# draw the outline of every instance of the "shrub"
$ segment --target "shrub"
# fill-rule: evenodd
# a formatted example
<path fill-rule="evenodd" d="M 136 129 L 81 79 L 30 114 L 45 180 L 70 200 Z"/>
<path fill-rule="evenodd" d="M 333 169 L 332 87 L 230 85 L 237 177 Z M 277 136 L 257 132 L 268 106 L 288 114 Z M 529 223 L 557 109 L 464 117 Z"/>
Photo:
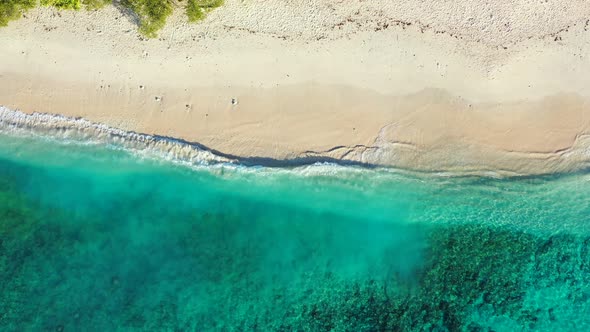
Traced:
<path fill-rule="evenodd" d="M 59 9 L 72 9 L 76 10 L 80 8 L 81 5 L 80 0 L 41 0 L 41 5 L 48 6 L 53 6 Z"/>
<path fill-rule="evenodd" d="M 7 26 L 8 22 L 16 19 L 20 18 L 21 14 L 29 9 L 34 7 L 37 1 L 31 0 L 0 0 L 0 26 Z"/>
<path fill-rule="evenodd" d="M 220 6 L 223 4 L 223 0 L 188 0 L 186 8 L 186 13 L 188 17 L 189 22 L 196 22 L 201 20 L 206 17 L 207 13 Z"/>
<path fill-rule="evenodd" d="M 87 10 L 94 10 L 99 9 L 112 2 L 111 0 L 82 0 L 82 4 L 84 5 Z"/>
<path fill-rule="evenodd" d="M 145 36 L 150 38 L 157 37 L 157 31 L 164 27 L 167 19 L 171 14 L 173 10 L 172 0 L 122 0 L 122 4 L 126 7 L 130 8 L 137 16 L 139 20 L 139 31 Z M 23 12 L 33 7 L 37 4 L 36 0 L 0 0 L 0 26 L 6 26 L 8 22 L 19 18 Z M 223 4 L 223 0 L 188 0 L 186 7 L 186 12 L 189 22 L 196 22 L 205 18 L 208 13 Z M 89 10 L 93 10 L 101 8 L 113 0 L 40 0 L 40 4 L 44 6 L 53 6 L 59 9 L 70 9 L 79 10 L 82 6 Z"/>
<path fill-rule="evenodd" d="M 165 25 L 167 17 L 172 13 L 172 6 L 169 0 L 126 0 L 123 4 L 133 10 L 138 16 L 140 23 L 139 31 L 147 37 L 157 37 L 157 31 L 161 29 Z"/>

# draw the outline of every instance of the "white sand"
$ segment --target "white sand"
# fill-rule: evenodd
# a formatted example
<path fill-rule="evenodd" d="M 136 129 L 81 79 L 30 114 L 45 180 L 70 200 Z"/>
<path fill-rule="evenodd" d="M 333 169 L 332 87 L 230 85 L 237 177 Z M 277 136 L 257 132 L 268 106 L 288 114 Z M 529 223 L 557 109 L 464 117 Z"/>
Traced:
<path fill-rule="evenodd" d="M 132 17 L 112 6 L 96 12 L 61 12 L 46 8 L 35 10 L 0 31 L 0 105 L 28 112 L 47 112 L 82 117 L 125 129 L 184 138 L 228 154 L 280 159 L 324 156 L 406 168 L 469 172 L 495 171 L 530 174 L 580 169 L 590 162 L 590 5 L 588 1 L 400 1 L 253 1 L 229 0 L 199 25 L 189 25 L 179 9 L 156 40 L 141 40 Z"/>

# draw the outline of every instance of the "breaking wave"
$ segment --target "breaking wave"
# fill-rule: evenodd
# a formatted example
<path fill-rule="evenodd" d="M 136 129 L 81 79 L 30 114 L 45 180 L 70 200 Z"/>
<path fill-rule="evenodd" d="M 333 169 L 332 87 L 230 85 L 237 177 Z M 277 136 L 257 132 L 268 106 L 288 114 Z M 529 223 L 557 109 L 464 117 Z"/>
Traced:
<path fill-rule="evenodd" d="M 225 164 L 238 163 L 233 159 L 217 155 L 195 144 L 172 138 L 126 131 L 86 120 L 85 119 L 39 113 L 27 114 L 0 106 L 0 133 L 16 135 L 31 135 L 51 139 L 57 139 L 63 141 L 88 144 L 103 144 L 116 148 L 125 149 L 141 155 L 151 155 L 161 157 L 167 160 L 186 163 L 193 165 L 210 165 L 223 163 Z"/>

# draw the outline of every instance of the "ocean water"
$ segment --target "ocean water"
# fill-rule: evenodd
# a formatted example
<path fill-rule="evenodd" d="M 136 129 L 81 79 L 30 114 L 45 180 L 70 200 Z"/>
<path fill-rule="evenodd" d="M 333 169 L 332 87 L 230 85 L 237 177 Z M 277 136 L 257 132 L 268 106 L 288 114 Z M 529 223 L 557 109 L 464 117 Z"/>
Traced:
<path fill-rule="evenodd" d="M 186 164 L 108 143 L 68 140 L 0 131 L 0 331 L 573 331 L 590 330 L 590 174 L 504 179 L 447 176 L 324 164 L 285 168 L 245 167 L 230 163 Z"/>

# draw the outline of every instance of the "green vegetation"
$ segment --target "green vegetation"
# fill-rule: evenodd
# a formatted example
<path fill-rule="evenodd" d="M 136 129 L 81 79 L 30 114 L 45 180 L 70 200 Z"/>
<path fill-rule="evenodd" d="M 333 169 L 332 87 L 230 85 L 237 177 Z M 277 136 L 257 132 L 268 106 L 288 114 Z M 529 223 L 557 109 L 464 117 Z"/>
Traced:
<path fill-rule="evenodd" d="M 145 36 L 149 38 L 153 38 L 157 36 L 157 32 L 166 25 L 166 19 L 172 14 L 173 8 L 178 3 L 171 0 L 123 0 L 122 4 L 133 11 L 137 15 L 139 22 L 139 31 Z M 9 21 L 20 18 L 23 13 L 34 7 L 38 4 L 37 0 L 0 0 L 0 26 L 6 26 Z M 88 10 L 94 10 L 99 9 L 112 2 L 112 0 L 40 0 L 40 4 L 44 6 L 52 6 L 62 10 L 78 10 L 83 7 Z M 205 18 L 208 13 L 223 4 L 223 0 L 188 0 L 186 7 L 185 7 L 189 22 L 197 22 Z"/>
<path fill-rule="evenodd" d="M 53 6 L 59 9 L 70 9 L 77 10 L 84 6 L 88 10 L 93 10 L 101 8 L 108 4 L 112 2 L 112 0 L 41 0 L 41 5 L 48 6 Z"/>
<path fill-rule="evenodd" d="M 188 17 L 189 22 L 198 22 L 206 17 L 207 13 L 222 5 L 224 0 L 188 0 L 186 8 L 186 13 Z"/>
<path fill-rule="evenodd" d="M 0 0 L 0 26 L 7 26 L 9 21 L 17 19 L 21 17 L 22 13 L 35 6 L 37 0 Z"/>
<path fill-rule="evenodd" d="M 152 38 L 157 36 L 157 31 L 161 29 L 165 25 L 167 17 L 172 13 L 172 3 L 168 0 L 125 0 L 122 4 L 134 11 L 137 15 L 139 19 L 139 31 L 147 37 Z"/>
<path fill-rule="evenodd" d="M 77 10 L 81 8 L 80 0 L 41 0 L 41 5 L 46 6 L 53 6 L 59 9 L 72 9 Z"/>
<path fill-rule="evenodd" d="M 82 4 L 84 5 L 87 10 L 94 10 L 99 9 L 107 5 L 108 4 L 112 3 L 112 0 L 82 0 Z"/>

